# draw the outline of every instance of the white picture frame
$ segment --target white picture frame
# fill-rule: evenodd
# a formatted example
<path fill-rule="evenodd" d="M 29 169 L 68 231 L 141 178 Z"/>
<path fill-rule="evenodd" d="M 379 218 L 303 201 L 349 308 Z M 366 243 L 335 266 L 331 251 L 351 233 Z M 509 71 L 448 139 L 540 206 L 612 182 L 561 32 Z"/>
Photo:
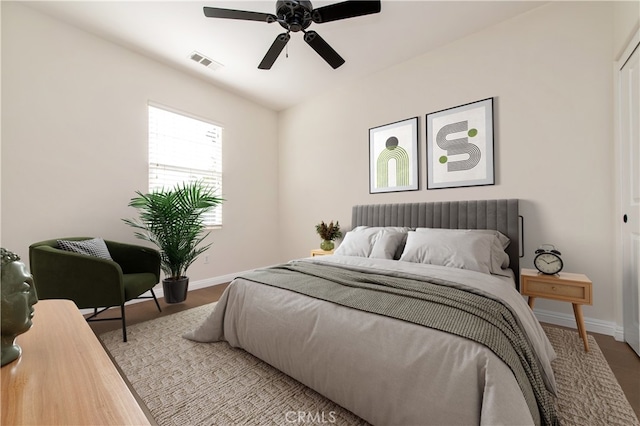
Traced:
<path fill-rule="evenodd" d="M 426 115 L 427 163 L 427 189 L 435 189 L 490 185 L 495 183 L 493 116 L 493 98 L 489 98 L 432 113 Z"/>
<path fill-rule="evenodd" d="M 419 190 L 419 169 L 418 116 L 408 119 L 369 129 L 369 145 L 370 167 L 369 182 L 370 194 L 378 193 Z"/>

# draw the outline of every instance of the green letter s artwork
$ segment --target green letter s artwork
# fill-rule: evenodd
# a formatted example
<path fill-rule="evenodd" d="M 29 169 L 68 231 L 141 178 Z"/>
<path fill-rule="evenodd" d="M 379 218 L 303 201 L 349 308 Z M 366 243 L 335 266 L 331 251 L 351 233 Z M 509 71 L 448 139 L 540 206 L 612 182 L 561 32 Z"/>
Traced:
<path fill-rule="evenodd" d="M 438 161 L 442 164 L 447 163 L 447 172 L 469 170 L 473 168 L 480 162 L 482 155 L 481 151 L 476 145 L 469 142 L 467 137 L 447 140 L 447 136 L 451 134 L 468 130 L 468 121 L 465 120 L 443 126 L 438 132 L 436 136 L 436 143 L 441 149 L 447 151 L 447 156 L 441 156 Z M 448 156 L 460 154 L 467 154 L 469 158 L 462 160 L 448 162 Z M 467 132 L 468 137 L 474 137 L 478 133 L 476 129 L 472 129 Z"/>
<path fill-rule="evenodd" d="M 493 106 L 493 97 L 482 100 L 427 114 L 426 118 L 427 130 L 427 189 L 434 189 L 486 185 L 494 185 Z"/>

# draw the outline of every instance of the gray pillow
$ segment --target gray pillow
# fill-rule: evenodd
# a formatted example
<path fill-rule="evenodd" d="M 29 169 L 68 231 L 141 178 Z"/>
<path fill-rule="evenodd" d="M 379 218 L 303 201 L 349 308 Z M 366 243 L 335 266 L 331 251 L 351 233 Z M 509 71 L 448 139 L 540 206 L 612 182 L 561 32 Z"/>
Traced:
<path fill-rule="evenodd" d="M 397 260 L 401 256 L 407 236 L 407 231 L 403 232 L 391 229 L 382 228 L 378 233 L 378 237 L 374 244 L 372 251 L 369 258 L 393 259 Z"/>
<path fill-rule="evenodd" d="M 59 248 L 81 254 L 91 256 L 112 260 L 106 244 L 102 238 L 95 238 L 93 239 L 77 241 L 63 240 L 56 240 Z"/>

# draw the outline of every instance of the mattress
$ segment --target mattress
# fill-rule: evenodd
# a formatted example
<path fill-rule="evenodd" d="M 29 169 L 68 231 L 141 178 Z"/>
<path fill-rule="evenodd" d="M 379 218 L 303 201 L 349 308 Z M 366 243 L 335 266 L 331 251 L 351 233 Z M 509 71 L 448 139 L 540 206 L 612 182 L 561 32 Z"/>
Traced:
<path fill-rule="evenodd" d="M 532 414 L 511 369 L 489 348 L 471 340 L 431 328 L 321 300 L 296 292 L 254 282 L 240 276 L 229 285 L 210 316 L 184 337 L 201 342 L 228 341 L 232 346 L 241 348 L 275 367 L 373 424 L 537 424 L 541 418 Z M 553 395 L 556 389 L 551 363 L 556 354 L 540 325 L 517 290 L 511 278 L 461 269 L 388 260 L 335 255 L 302 259 L 307 263 L 340 267 L 355 271 L 380 273 L 395 276 L 419 275 L 455 282 L 462 288 L 469 288 L 503 303 L 513 311 L 529 341 L 548 393 Z"/>

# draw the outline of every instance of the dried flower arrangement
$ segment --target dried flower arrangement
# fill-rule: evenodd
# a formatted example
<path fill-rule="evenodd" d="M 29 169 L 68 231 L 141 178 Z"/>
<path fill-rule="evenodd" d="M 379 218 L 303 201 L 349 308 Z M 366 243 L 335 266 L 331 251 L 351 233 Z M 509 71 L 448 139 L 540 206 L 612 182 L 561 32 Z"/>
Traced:
<path fill-rule="evenodd" d="M 340 226 L 338 221 L 334 222 L 331 222 L 327 225 L 323 220 L 321 223 L 316 225 L 316 230 L 319 235 L 323 240 L 328 241 L 332 241 L 342 237 L 342 233 L 340 230 Z"/>

